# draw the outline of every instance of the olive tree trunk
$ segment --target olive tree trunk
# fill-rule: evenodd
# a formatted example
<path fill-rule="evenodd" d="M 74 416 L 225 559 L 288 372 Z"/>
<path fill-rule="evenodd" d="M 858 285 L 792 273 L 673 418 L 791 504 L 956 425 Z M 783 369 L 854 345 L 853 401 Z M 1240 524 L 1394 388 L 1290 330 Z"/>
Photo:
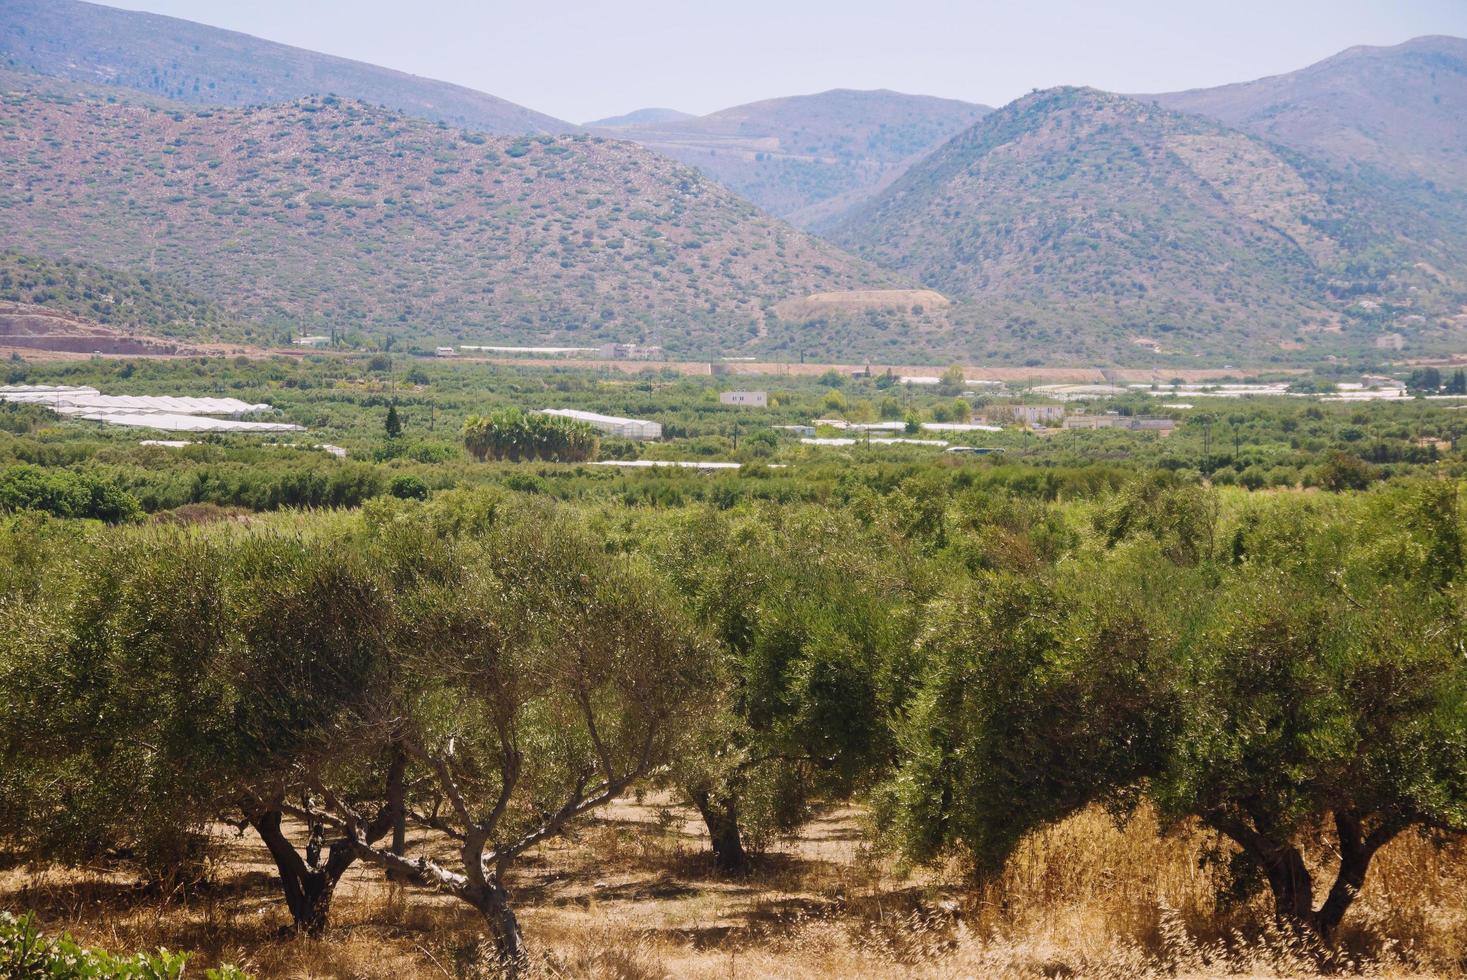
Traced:
<path fill-rule="evenodd" d="M 312 936 L 320 936 L 329 924 L 330 907 L 336 885 L 355 859 L 354 849 L 344 840 L 330 845 L 325 863 L 308 863 L 288 840 L 282 829 L 282 813 L 276 809 L 252 812 L 247 818 L 268 849 L 276 867 L 295 929 Z"/>
<path fill-rule="evenodd" d="M 1216 818 L 1208 822 L 1236 843 L 1265 873 L 1273 896 L 1276 916 L 1285 924 L 1312 934 L 1329 942 L 1364 885 L 1370 863 L 1375 853 L 1399 833 L 1403 825 L 1383 820 L 1372 832 L 1366 833 L 1361 816 L 1349 811 L 1336 811 L 1333 815 L 1339 846 L 1340 860 L 1334 881 L 1323 903 L 1316 909 L 1314 902 L 1314 882 L 1298 847 L 1285 836 L 1261 832 L 1248 822 L 1232 818 Z"/>
<path fill-rule="evenodd" d="M 716 866 L 720 872 L 727 874 L 743 874 L 749 870 L 749 857 L 743 845 L 739 822 L 737 797 L 733 794 L 700 787 L 689 791 L 689 796 L 702 817 L 709 834 Z"/>

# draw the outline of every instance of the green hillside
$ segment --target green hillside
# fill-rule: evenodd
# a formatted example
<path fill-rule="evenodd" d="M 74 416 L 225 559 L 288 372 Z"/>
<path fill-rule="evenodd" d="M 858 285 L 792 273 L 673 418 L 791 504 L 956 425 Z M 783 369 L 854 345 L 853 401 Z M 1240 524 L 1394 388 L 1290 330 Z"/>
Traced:
<path fill-rule="evenodd" d="M 117 271 L 90 263 L 48 259 L 0 249 L 0 300 L 49 308 L 128 333 L 178 339 L 207 339 L 264 344 L 280 339 L 259 326 L 230 315 L 217 304 L 167 284 L 154 276 Z"/>
<path fill-rule="evenodd" d="M 1467 284 L 1467 237 L 1450 216 L 1457 202 L 1396 187 L 1386 193 L 1242 133 L 1125 97 L 1084 89 L 1057 89 L 1030 95 L 996 112 L 938 150 L 833 231 L 834 241 L 963 301 L 951 314 L 955 327 L 987 353 L 1031 351 L 1095 359 L 1264 359 L 1324 355 L 1371 347 L 1386 334 L 1401 333 L 1410 347 L 1439 347 L 1459 328 Z"/>
<path fill-rule="evenodd" d="M 328 97 L 280 106 L 225 110 L 148 106 L 48 89 L 13 73 L 6 77 L 0 172 L 0 235 L 31 253 L 147 273 L 274 330 L 336 331 L 359 342 L 597 342 L 611 339 L 663 344 L 673 353 L 804 350 L 807 338 L 773 312 L 775 303 L 817 292 L 899 285 L 905 282 L 764 215 L 699 174 L 629 143 L 580 136 L 498 139 Z M 827 323 L 809 341 L 845 345 L 852 341 Z"/>

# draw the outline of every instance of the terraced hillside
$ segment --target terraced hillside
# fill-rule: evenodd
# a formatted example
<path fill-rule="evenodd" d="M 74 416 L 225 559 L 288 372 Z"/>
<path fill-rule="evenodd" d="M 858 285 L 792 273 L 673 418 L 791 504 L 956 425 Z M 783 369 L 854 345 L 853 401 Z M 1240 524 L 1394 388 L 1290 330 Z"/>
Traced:
<path fill-rule="evenodd" d="M 775 304 L 813 293 L 907 285 L 903 281 L 764 215 L 696 172 L 629 143 L 583 136 L 498 139 L 328 97 L 273 107 L 223 110 L 141 106 L 53 91 L 12 73 L 0 79 L 5 95 L 0 143 L 0 236 L 31 253 L 148 273 L 273 329 L 336 330 L 365 343 L 390 337 L 400 342 L 628 340 L 663 344 L 674 353 L 820 349 L 827 342 L 848 351 L 864 327 L 843 333 L 830 317 L 808 329 L 778 318 Z M 891 337 L 901 337 L 904 318 L 885 318 Z"/>
<path fill-rule="evenodd" d="M 476 90 L 351 60 L 318 53 L 180 19 L 71 0 L 0 0 L 0 64 L 89 84 L 117 86 L 189 103 L 234 106 L 281 103 L 305 97 L 333 94 L 468 128 L 505 135 L 572 132 L 574 125 Z"/>
<path fill-rule="evenodd" d="M 42 307 L 123 335 L 150 338 L 202 339 L 262 344 L 289 339 L 279 332 L 273 334 L 260 325 L 246 322 L 229 314 L 217 304 L 170 285 L 156 276 L 123 272 L 89 263 L 49 259 L 9 250 L 0 250 L 0 302 L 26 307 Z"/>
<path fill-rule="evenodd" d="M 1429 180 L 1444 188 L 1467 192 L 1467 39 L 1440 36 L 1419 38 L 1390 47 L 1357 46 L 1299 71 L 1232 85 L 1144 97 L 1176 110 L 1197 113 L 1329 162 L 1338 168 Z"/>
<path fill-rule="evenodd" d="M 621 119 L 588 124 L 604 135 L 631 140 L 699 169 L 767 211 L 803 227 L 820 228 L 897 177 L 916 160 L 991 111 L 988 107 L 959 101 L 885 91 L 857 91 L 841 89 L 813 95 L 774 99 L 733 107 L 700 117 L 671 117 L 633 113 Z"/>
<path fill-rule="evenodd" d="M 950 314 L 957 330 L 993 351 L 1061 351 L 1092 358 L 1285 356 L 1288 352 L 1343 353 L 1400 332 L 1412 346 L 1442 345 L 1467 323 L 1467 238 L 1443 196 L 1399 189 L 1390 196 L 1245 134 L 1132 99 L 1085 89 L 1057 89 L 1030 95 L 992 114 L 923 161 L 839 227 L 831 237 L 865 257 L 911 275 L 961 302 Z"/>

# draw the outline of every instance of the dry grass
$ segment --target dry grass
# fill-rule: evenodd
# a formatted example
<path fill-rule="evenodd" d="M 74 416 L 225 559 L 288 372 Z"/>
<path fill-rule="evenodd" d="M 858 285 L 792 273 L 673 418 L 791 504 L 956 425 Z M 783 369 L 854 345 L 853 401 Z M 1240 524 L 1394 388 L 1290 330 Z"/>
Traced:
<path fill-rule="evenodd" d="M 1288 977 L 1331 974 L 1401 977 L 1467 975 L 1467 852 L 1416 838 L 1399 840 L 1379 854 L 1366 890 L 1348 917 L 1337 949 L 1326 955 L 1272 929 L 1264 904 L 1220 908 L 1210 853 L 1218 843 L 1196 830 L 1161 836 L 1148 814 L 1120 826 L 1098 811 L 1086 812 L 1028 841 L 1000 879 L 975 890 L 956 867 L 905 875 L 865 846 L 859 810 L 833 809 L 762 859 L 751 877 L 725 880 L 712 871 L 698 827 L 687 811 L 651 799 L 619 802 L 569 840 L 546 844 L 526 862 L 514 883 L 522 919 L 536 956 L 535 974 L 545 978 L 888 977 Z M 101 870 L 15 868 L 0 873 L 0 908 L 37 910 L 47 926 L 114 949 L 163 946 L 198 950 L 200 962 L 234 961 L 263 977 L 416 978 L 484 976 L 477 923 L 464 907 L 443 897 L 387 886 L 370 869 L 353 868 L 337 893 L 332 932 L 323 941 L 292 937 L 262 849 L 252 838 L 226 833 L 209 883 L 169 897 L 137 890 L 123 874 Z"/>

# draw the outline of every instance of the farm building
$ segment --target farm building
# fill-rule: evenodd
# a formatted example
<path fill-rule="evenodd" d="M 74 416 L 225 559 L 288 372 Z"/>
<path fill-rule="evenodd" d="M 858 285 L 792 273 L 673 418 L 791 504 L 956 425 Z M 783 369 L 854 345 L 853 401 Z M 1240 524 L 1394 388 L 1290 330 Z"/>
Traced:
<path fill-rule="evenodd" d="M 993 406 L 989 410 L 988 415 L 994 419 L 1010 420 L 1019 424 L 1032 426 L 1043 425 L 1061 420 L 1065 414 L 1064 405 L 1035 405 L 1013 404 Z"/>
<path fill-rule="evenodd" d="M 720 393 L 720 403 L 725 405 L 767 408 L 768 400 L 766 391 L 727 391 Z"/>
<path fill-rule="evenodd" d="M 625 438 L 636 440 L 656 440 L 662 437 L 662 426 L 657 422 L 604 415 L 572 409 L 542 409 L 541 414 L 551 415 L 584 422 L 606 433 Z"/>
<path fill-rule="evenodd" d="M 237 432 L 298 431 L 302 427 L 288 423 L 245 421 L 246 416 L 273 410 L 269 404 L 252 404 L 234 398 L 155 396 L 108 396 L 91 387 L 43 386 L 18 386 L 0 386 L 0 401 L 40 404 L 60 415 L 108 424 L 178 432 L 233 431 Z"/>
<path fill-rule="evenodd" d="M 660 360 L 663 355 L 663 347 L 654 345 L 645 346 L 633 343 L 613 343 L 605 345 L 600 348 L 600 357 L 605 360 Z"/>
<path fill-rule="evenodd" d="M 96 413 L 203 415 L 238 418 L 271 410 L 271 406 L 263 403 L 251 404 L 235 398 L 155 396 L 105 396 L 93 387 L 39 386 L 2 386 L 0 390 L 0 400 L 44 405 L 60 414 L 77 415 Z"/>
<path fill-rule="evenodd" d="M 1143 416 L 1125 416 L 1117 414 L 1089 415 L 1078 414 L 1065 417 L 1062 426 L 1066 429 L 1121 429 L 1131 431 L 1158 431 L 1164 433 L 1170 432 L 1176 425 L 1175 420 L 1165 417 Z"/>

